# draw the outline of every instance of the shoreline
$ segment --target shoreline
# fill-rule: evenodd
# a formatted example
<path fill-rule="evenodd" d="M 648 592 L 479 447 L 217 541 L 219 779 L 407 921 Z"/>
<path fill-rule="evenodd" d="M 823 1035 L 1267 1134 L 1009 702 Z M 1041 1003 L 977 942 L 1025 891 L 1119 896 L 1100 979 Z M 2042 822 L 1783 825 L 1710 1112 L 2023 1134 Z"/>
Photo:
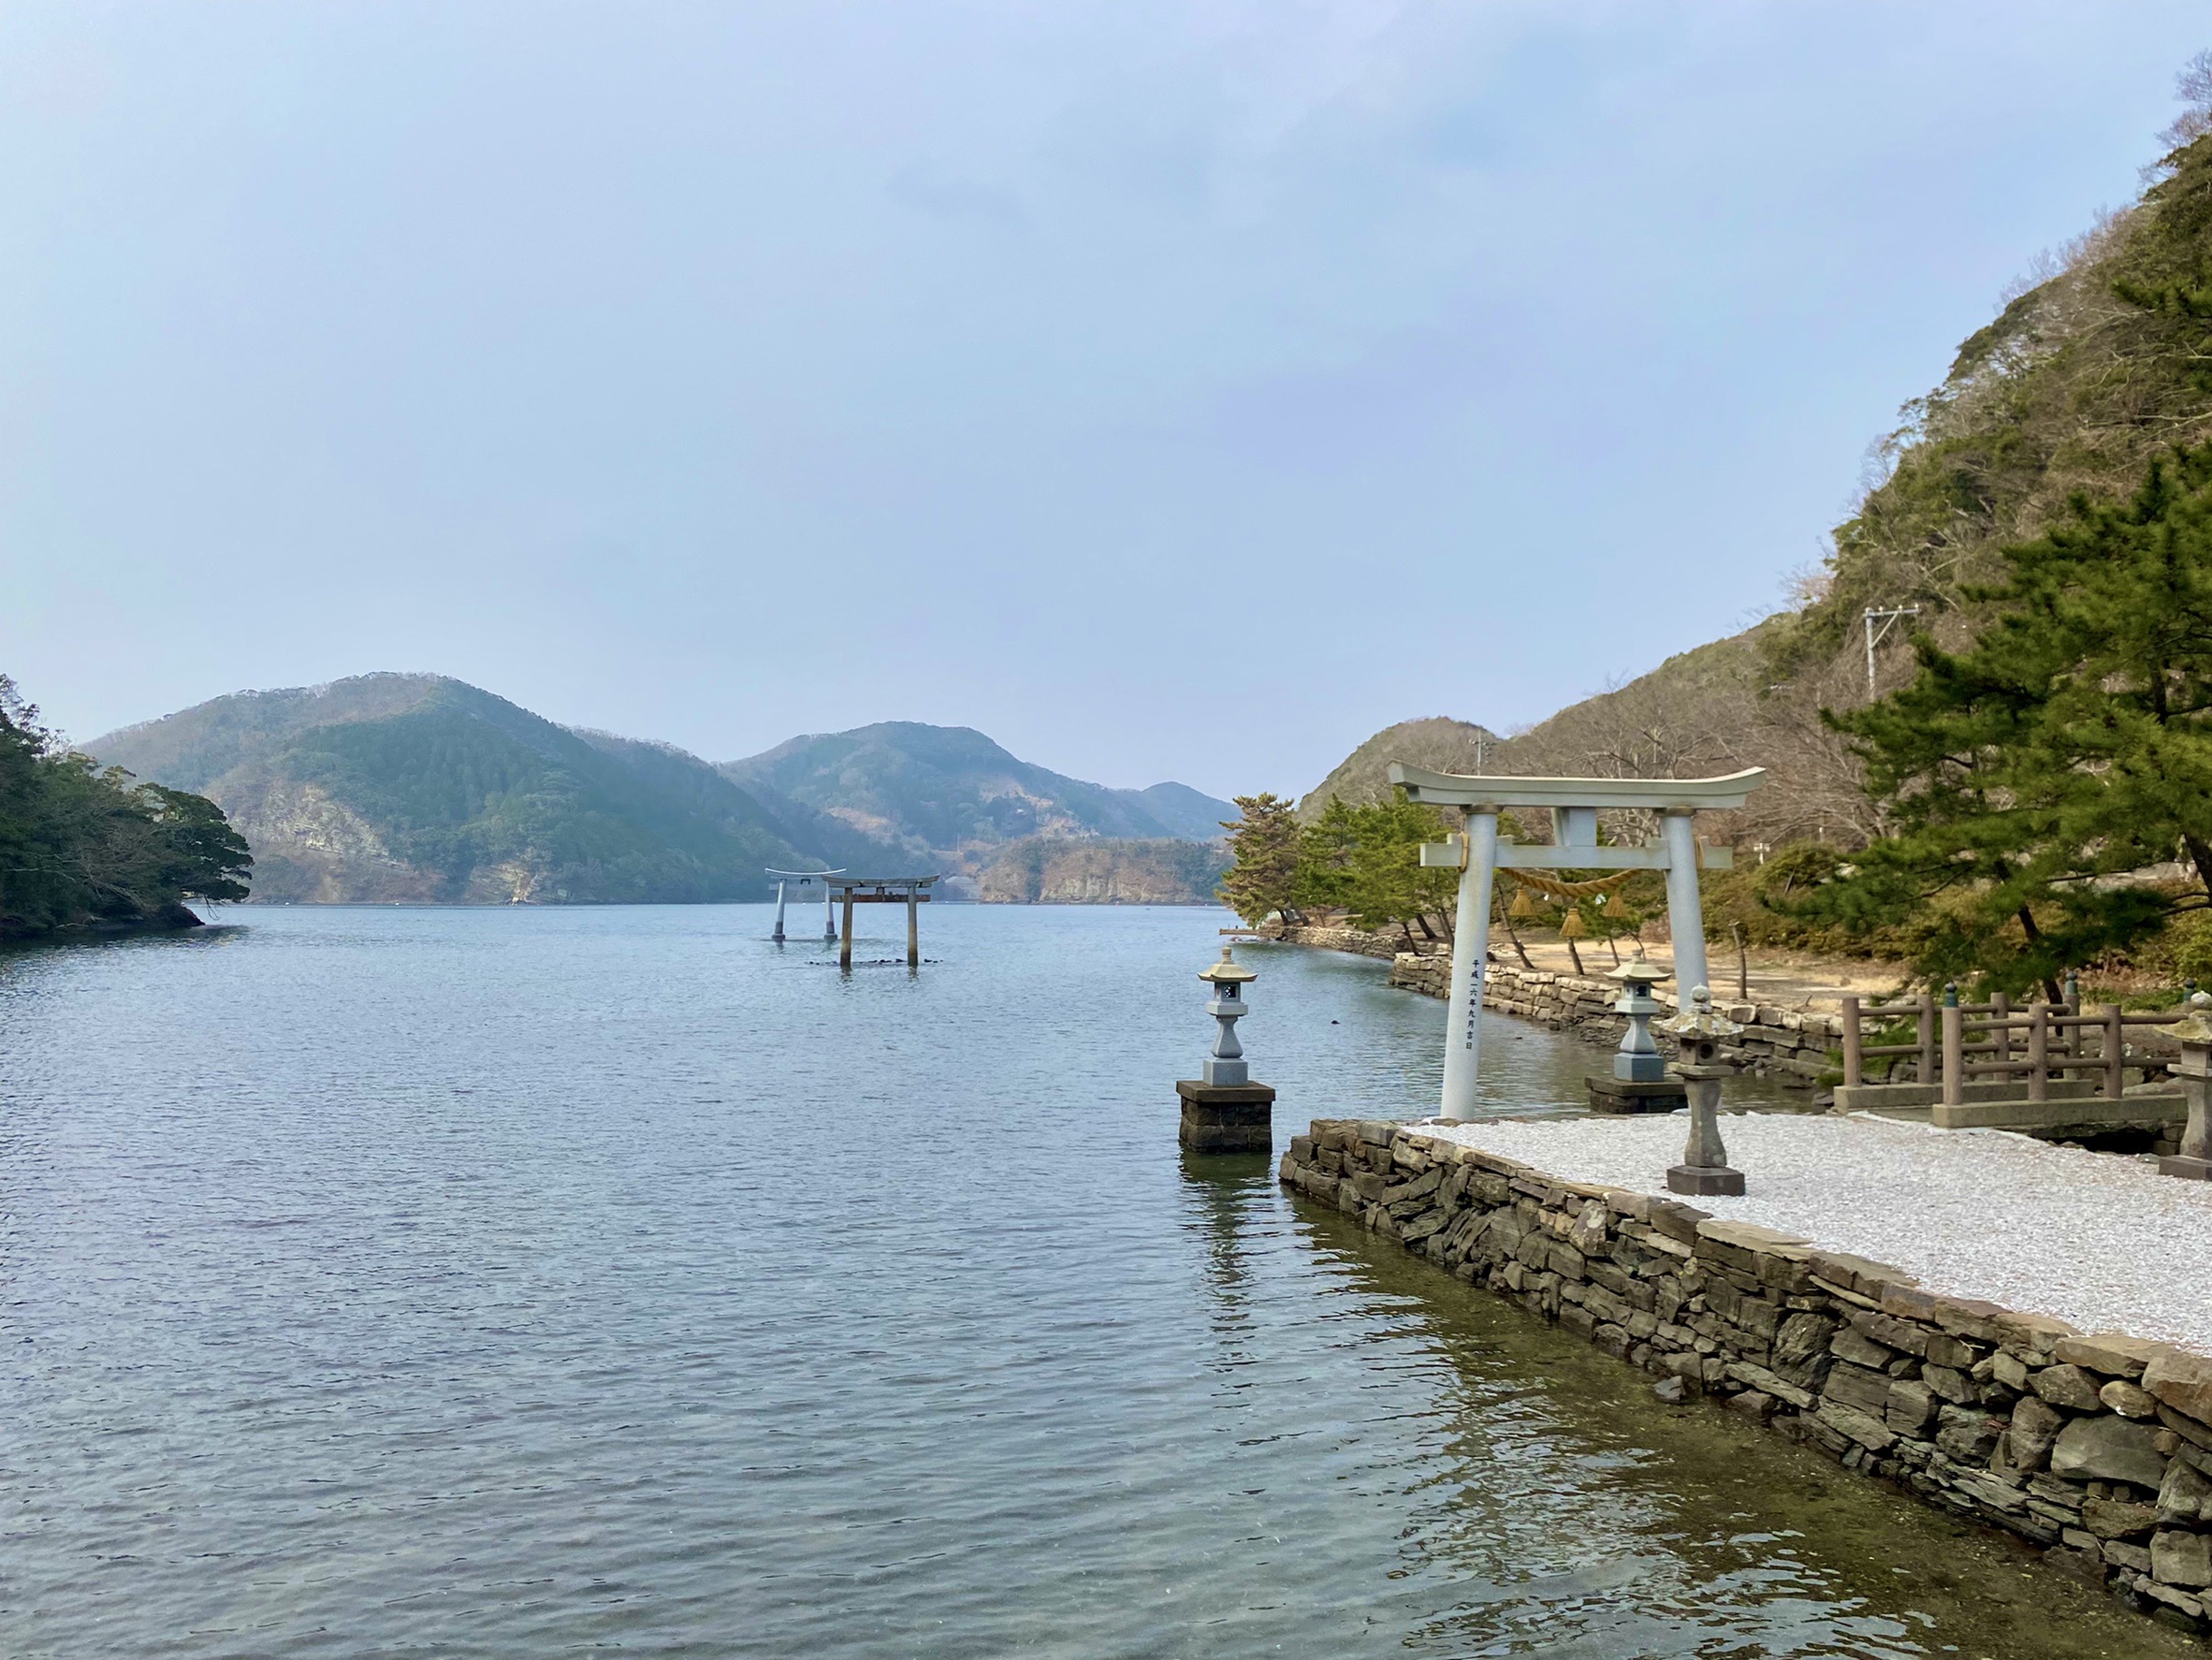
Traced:
<path fill-rule="evenodd" d="M 1766 1001 L 1716 1001 L 1715 1010 L 1746 1027 L 1741 1036 L 1721 1046 L 1719 1058 L 1740 1070 L 1777 1078 L 1787 1086 L 1815 1089 L 1840 1080 L 1841 1017 Z M 1622 1018 L 1611 1011 L 1619 987 L 1600 977 L 1526 968 L 1499 960 L 1493 949 L 1484 983 L 1484 1008 L 1558 1030 L 1573 1030 L 1611 1046 L 1621 1036 Z M 1432 951 L 1407 952 L 1400 939 L 1346 927 L 1266 925 L 1251 931 L 1264 939 L 1296 946 L 1339 951 L 1391 961 L 1390 984 L 1441 999 L 1448 996 L 1450 968 L 1449 942 L 1434 941 Z M 1651 995 L 1670 1012 L 1681 1002 L 1673 987 L 1654 987 Z"/>

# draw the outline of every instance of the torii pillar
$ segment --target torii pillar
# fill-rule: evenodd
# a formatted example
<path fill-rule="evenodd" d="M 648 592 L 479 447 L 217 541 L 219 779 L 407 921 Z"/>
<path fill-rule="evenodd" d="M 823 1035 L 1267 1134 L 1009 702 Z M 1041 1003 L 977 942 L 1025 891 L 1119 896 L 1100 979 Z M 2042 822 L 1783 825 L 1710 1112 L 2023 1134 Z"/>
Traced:
<path fill-rule="evenodd" d="M 1460 869 L 1440 1115 L 1448 1119 L 1472 1118 L 1477 1104 L 1481 1020 L 1494 874 L 1502 868 L 1665 869 L 1679 996 L 1708 983 L 1697 869 L 1702 863 L 1720 869 L 1733 864 L 1727 848 L 1700 849 L 1695 837 L 1694 814 L 1703 808 L 1739 808 L 1767 775 L 1757 768 L 1709 779 L 1528 779 L 1434 773 L 1392 762 L 1388 777 L 1410 800 L 1464 808 L 1465 833 L 1421 848 L 1421 865 Z M 1642 846 L 1600 846 L 1596 838 L 1599 809 L 1635 809 L 1662 815 L 1661 840 Z M 1550 843 L 1528 845 L 1500 839 L 1497 817 L 1506 808 L 1550 809 L 1554 836 Z"/>

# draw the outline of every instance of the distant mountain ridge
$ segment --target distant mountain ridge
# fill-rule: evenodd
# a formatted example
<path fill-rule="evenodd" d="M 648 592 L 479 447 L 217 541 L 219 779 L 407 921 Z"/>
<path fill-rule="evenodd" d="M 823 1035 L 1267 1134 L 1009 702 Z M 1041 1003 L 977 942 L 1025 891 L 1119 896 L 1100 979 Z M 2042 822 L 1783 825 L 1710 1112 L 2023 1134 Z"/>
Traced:
<path fill-rule="evenodd" d="M 1004 846 L 1029 835 L 1071 839 L 1212 839 L 1232 808 L 1177 783 L 1113 791 L 1022 763 L 978 732 L 902 722 L 793 740 L 762 755 L 719 768 L 670 745 L 561 726 L 470 684 L 433 675 L 373 674 L 313 688 L 236 693 L 93 740 L 86 750 L 143 779 L 205 794 L 220 803 L 255 851 L 255 898 L 297 902 L 677 902 L 761 898 L 770 891 L 765 867 L 942 868 L 968 891 Z"/>
<path fill-rule="evenodd" d="M 1220 821 L 1236 816 L 1234 807 L 1173 782 L 1133 791 L 1091 784 L 1020 760 L 979 731 L 895 721 L 841 733 L 796 737 L 758 755 L 721 764 L 721 774 L 747 789 L 799 803 L 919 855 L 933 852 L 954 857 L 1030 837 L 1214 840 L 1221 836 Z"/>

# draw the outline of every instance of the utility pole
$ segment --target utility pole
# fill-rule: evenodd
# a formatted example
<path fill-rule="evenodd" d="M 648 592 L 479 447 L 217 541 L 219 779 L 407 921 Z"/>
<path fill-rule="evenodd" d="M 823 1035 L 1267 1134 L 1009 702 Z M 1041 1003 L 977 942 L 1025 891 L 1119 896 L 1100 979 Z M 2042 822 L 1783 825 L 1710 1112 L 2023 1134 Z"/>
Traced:
<path fill-rule="evenodd" d="M 1875 656 L 1876 648 L 1895 622 L 1901 618 L 1918 617 L 1922 607 L 1915 605 L 1885 608 L 1873 606 L 1866 607 L 1863 614 L 1866 640 L 1866 663 L 1869 692 L 1870 696 L 1874 691 L 1876 672 Z"/>

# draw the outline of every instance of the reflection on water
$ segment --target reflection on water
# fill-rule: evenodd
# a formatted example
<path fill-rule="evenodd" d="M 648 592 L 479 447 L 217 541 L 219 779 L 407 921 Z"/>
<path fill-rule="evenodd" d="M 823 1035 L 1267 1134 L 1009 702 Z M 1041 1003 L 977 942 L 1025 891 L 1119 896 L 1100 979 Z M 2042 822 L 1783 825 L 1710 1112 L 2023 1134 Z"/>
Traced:
<path fill-rule="evenodd" d="M 0 1652 L 11 1655 L 546 1654 L 597 1647 L 661 1654 L 991 1655 L 2150 1655 L 2199 1651 L 1906 1502 L 1705 1409 L 1669 1413 L 1620 1367 L 1274 1188 L 1266 1160 L 1180 1157 L 1172 1087 L 1211 1037 L 1195 973 L 1214 954 L 1215 912 L 941 908 L 929 916 L 931 967 L 837 974 L 810 946 L 767 944 L 767 909 L 251 912 L 226 937 L 19 954 L 0 961 Z M 1244 1039 L 1291 1117 L 1428 1113 L 1443 1012 L 1356 959 L 1268 950 Z M 1485 1048 L 1500 1106 L 1571 1105 L 1597 1051 L 1501 1021 Z"/>

